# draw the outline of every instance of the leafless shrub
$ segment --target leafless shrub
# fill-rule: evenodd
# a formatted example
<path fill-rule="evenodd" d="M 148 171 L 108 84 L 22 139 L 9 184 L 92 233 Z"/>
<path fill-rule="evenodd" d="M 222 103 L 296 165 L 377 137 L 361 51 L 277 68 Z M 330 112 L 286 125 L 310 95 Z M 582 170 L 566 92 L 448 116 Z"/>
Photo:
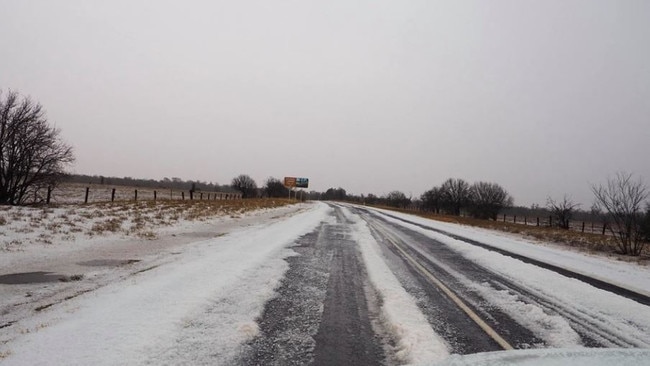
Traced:
<path fill-rule="evenodd" d="M 592 190 L 596 199 L 596 204 L 603 208 L 609 221 L 608 228 L 616 239 L 619 251 L 623 254 L 627 254 L 635 256 L 640 255 L 643 250 L 644 246 L 642 227 L 643 218 L 642 205 L 648 196 L 648 192 L 647 188 L 641 180 L 633 181 L 632 174 L 626 173 L 618 173 L 615 177 L 609 178 L 606 185 L 593 185 Z"/>
<path fill-rule="evenodd" d="M 105 231 L 110 232 L 116 232 L 121 229 L 122 221 L 120 218 L 111 218 L 104 221 L 100 222 L 94 224 L 91 229 L 90 234 L 100 234 Z"/>
<path fill-rule="evenodd" d="M 576 209 L 581 205 L 573 202 L 571 198 L 565 195 L 561 201 L 556 201 L 549 197 L 547 200 L 547 207 L 555 220 L 556 226 L 566 230 L 570 229 L 570 222 Z"/>

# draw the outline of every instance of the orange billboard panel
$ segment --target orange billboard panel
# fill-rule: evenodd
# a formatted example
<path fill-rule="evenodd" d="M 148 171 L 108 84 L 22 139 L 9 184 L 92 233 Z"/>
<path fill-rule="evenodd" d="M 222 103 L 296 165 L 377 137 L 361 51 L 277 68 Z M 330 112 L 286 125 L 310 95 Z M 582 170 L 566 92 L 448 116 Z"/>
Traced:
<path fill-rule="evenodd" d="M 296 177 L 285 177 L 284 180 L 284 185 L 287 187 L 296 187 Z"/>

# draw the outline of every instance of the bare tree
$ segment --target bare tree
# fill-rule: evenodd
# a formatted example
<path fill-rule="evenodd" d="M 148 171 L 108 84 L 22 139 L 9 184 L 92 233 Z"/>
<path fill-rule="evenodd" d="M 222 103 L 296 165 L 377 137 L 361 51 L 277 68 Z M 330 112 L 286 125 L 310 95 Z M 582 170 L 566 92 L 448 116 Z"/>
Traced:
<path fill-rule="evenodd" d="M 496 220 L 499 213 L 504 207 L 512 206 L 513 200 L 506 190 L 496 183 L 480 182 L 476 182 L 470 188 L 470 212 L 473 217 L 483 219 L 489 219 Z"/>
<path fill-rule="evenodd" d="M 556 201 L 549 197 L 547 200 L 547 207 L 551 212 L 552 216 L 555 220 L 557 226 L 563 229 L 569 230 L 570 226 L 570 222 L 573 216 L 575 209 L 579 207 L 581 204 L 574 203 L 571 198 L 565 195 L 561 201 Z"/>
<path fill-rule="evenodd" d="M 436 213 L 440 212 L 442 196 L 441 198 L 441 191 L 439 187 L 433 187 L 433 188 L 425 192 L 421 195 L 420 200 L 422 201 L 422 205 L 424 209 Z"/>
<path fill-rule="evenodd" d="M 266 181 L 263 189 L 266 196 L 270 197 L 283 198 L 288 197 L 289 192 L 288 188 L 284 186 L 283 182 L 278 179 L 273 177 L 269 177 Z"/>
<path fill-rule="evenodd" d="M 441 198 L 441 204 L 451 215 L 460 215 L 461 209 L 469 203 L 470 199 L 470 185 L 462 179 L 458 179 L 450 178 L 442 184 L 440 188 Z"/>
<path fill-rule="evenodd" d="M 388 206 L 399 208 L 404 208 L 408 207 L 412 200 L 406 196 L 403 192 L 399 191 L 391 191 L 386 197 L 386 202 Z"/>
<path fill-rule="evenodd" d="M 608 228 L 616 239 L 619 251 L 623 254 L 628 254 L 636 256 L 640 255 L 644 247 L 642 227 L 643 214 L 642 211 L 642 205 L 648 196 L 648 190 L 641 180 L 633 181 L 632 174 L 626 173 L 617 173 L 614 178 L 609 178 L 606 185 L 591 186 L 596 199 L 596 204 L 603 208 L 609 221 Z"/>
<path fill-rule="evenodd" d="M 59 139 L 59 130 L 49 125 L 41 105 L 28 98 L 21 98 L 17 92 L 9 91 L 4 99 L 0 93 L 0 204 L 18 205 L 27 203 L 31 199 L 35 202 L 40 199 L 40 192 L 50 186 L 55 186 L 65 174 L 64 168 L 74 161 L 72 148 Z"/>
<path fill-rule="evenodd" d="M 253 198 L 257 197 L 257 184 L 250 176 L 243 174 L 233 178 L 231 185 L 232 188 L 242 193 L 242 198 Z"/>

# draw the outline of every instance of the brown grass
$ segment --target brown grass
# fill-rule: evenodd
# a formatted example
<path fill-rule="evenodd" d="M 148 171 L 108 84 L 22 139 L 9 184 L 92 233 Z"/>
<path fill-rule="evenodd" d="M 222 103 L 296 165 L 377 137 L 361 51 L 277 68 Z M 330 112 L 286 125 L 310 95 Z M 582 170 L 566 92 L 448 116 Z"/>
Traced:
<path fill-rule="evenodd" d="M 182 221 L 205 221 L 217 217 L 239 217 L 247 211 L 285 206 L 297 202 L 284 199 L 252 199 L 248 200 L 220 200 L 136 201 L 127 201 L 80 204 L 59 204 L 57 210 L 44 206 L 26 208 L 15 208 L 0 217 L 0 237 L 5 236 L 9 225 L 9 231 L 21 234 L 20 240 L 7 239 L 0 241 L 0 251 L 19 251 L 23 243 L 34 243 L 51 244 L 56 241 L 74 241 L 78 239 L 77 233 L 83 233 L 89 237 L 113 234 L 130 235 L 145 239 L 156 239 L 157 229 L 177 224 Z M 7 211 L 0 205 L 0 212 Z"/>
<path fill-rule="evenodd" d="M 82 206 L 88 211 L 77 213 L 85 219 L 102 218 L 102 220 L 94 224 L 87 235 L 99 235 L 105 232 L 116 232 L 123 231 L 127 234 L 132 234 L 144 238 L 153 239 L 157 236 L 152 230 L 152 226 L 165 226 L 172 225 L 180 220 L 195 221 L 204 221 L 217 216 L 225 216 L 236 217 L 248 211 L 268 208 L 279 207 L 296 203 L 285 199 L 250 199 L 246 200 L 225 200 L 209 201 L 205 200 L 155 201 L 144 201 L 136 202 L 132 201 L 93 203 Z M 74 213 L 69 211 L 66 213 L 71 215 Z M 70 227 L 71 232 L 77 231 Z"/>

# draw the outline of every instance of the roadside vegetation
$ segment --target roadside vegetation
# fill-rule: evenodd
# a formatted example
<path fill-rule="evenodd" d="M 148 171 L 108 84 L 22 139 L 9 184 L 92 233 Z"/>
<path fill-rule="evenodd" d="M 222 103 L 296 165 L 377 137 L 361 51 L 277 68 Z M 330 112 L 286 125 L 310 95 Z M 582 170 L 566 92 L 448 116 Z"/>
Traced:
<path fill-rule="evenodd" d="M 0 251 L 20 251 L 23 244 L 38 243 L 49 245 L 61 241 L 68 242 L 115 234 L 155 240 L 159 229 L 186 222 L 197 222 L 215 219 L 237 219 L 251 211 L 279 207 L 296 203 L 285 199 L 251 199 L 249 200 L 187 201 L 128 201 L 82 204 L 68 204 L 52 206 L 0 206 Z"/>

